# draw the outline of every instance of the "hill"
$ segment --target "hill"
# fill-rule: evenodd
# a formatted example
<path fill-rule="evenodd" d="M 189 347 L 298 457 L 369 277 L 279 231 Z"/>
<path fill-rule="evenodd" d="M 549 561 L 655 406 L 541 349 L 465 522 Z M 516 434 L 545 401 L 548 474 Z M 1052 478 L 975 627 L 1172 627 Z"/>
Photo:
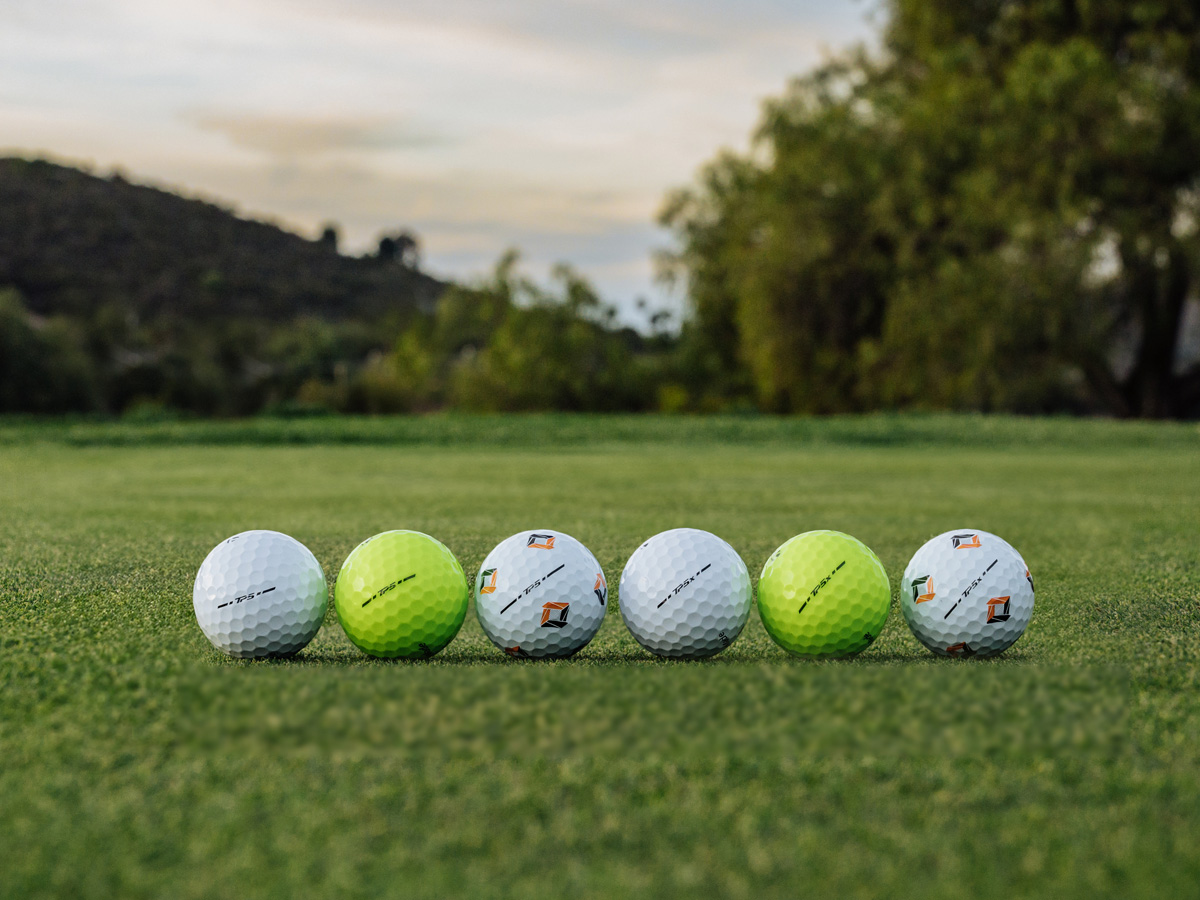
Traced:
<path fill-rule="evenodd" d="M 376 320 L 415 309 L 430 311 L 445 285 L 414 267 L 379 257 L 343 257 L 329 241 L 311 241 L 268 223 L 245 219 L 218 205 L 131 183 L 121 176 L 99 177 L 77 169 L 40 160 L 0 158 L 0 284 L 17 288 L 30 311 L 39 315 L 87 316 L 105 304 L 118 304 L 144 321 L 164 317 L 199 321 L 231 316 L 281 322 L 305 315 L 335 321 L 350 319 Z"/>
<path fill-rule="evenodd" d="M 209 415 L 239 415 L 296 402 L 301 395 L 350 409 L 371 410 L 362 375 L 371 361 L 389 352 L 399 333 L 432 314 L 447 285 L 418 270 L 414 239 L 407 235 L 384 237 L 377 255 L 354 258 L 338 253 L 335 239 L 309 240 L 268 223 L 245 219 L 220 206 L 130 182 L 117 173 L 106 178 L 46 161 L 0 158 L 0 411 L 117 413 L 148 406 Z"/>

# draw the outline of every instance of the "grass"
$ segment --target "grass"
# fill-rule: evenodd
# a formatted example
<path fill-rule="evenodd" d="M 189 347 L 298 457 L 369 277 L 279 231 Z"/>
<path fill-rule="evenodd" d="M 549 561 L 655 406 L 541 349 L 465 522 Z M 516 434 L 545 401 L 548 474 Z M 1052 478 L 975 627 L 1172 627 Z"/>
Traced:
<path fill-rule="evenodd" d="M 1195 448 L 1200 440 L 1200 423 L 1116 422 L 1092 419 L 933 414 L 884 414 L 785 419 L 760 416 L 585 416 L 556 413 L 519 416 L 448 414 L 406 417 L 339 417 L 263 418 L 223 421 L 134 416 L 122 421 L 79 418 L 42 419 L 12 416 L 0 419 L 0 445 L 53 442 L 74 446 L 218 445 L 309 445 L 313 444 L 415 446 L 587 447 L 602 442 L 693 444 L 733 443 L 743 446 L 946 446 L 990 448 L 1085 448 L 1097 444 L 1107 447 L 1164 447 Z"/>
<path fill-rule="evenodd" d="M 547 417 L 143 424 L 0 422 L 0 896 L 97 898 L 798 896 L 997 897 L 1189 896 L 1200 881 L 1200 436 L 1195 426 L 929 416 L 817 420 Z M 931 534 L 967 525 L 1004 534 L 1029 560 L 1040 590 L 1031 630 L 996 661 L 938 661 L 920 648 L 895 609 L 881 638 L 858 659 L 821 664 L 791 659 L 769 641 L 756 615 L 730 650 L 706 663 L 666 663 L 641 652 L 612 608 L 599 637 L 572 661 L 509 661 L 489 644 L 471 614 L 456 642 L 429 663 L 384 663 L 360 656 L 331 617 L 309 649 L 290 662 L 236 663 L 212 651 L 193 622 L 190 583 L 207 550 L 226 535 L 255 526 L 285 531 L 307 543 L 332 576 L 356 542 L 384 528 L 414 527 L 442 538 L 472 573 L 493 544 L 514 531 L 545 525 L 575 534 L 595 551 L 614 587 L 625 559 L 647 535 L 684 523 L 726 536 L 756 574 L 775 545 L 812 527 L 847 530 L 874 547 L 896 584 L 910 554 Z"/>

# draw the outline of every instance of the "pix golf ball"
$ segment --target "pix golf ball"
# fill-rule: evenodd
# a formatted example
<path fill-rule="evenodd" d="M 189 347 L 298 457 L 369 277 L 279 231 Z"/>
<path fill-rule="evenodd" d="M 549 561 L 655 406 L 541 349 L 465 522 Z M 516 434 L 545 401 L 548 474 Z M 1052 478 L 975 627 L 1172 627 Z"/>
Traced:
<path fill-rule="evenodd" d="M 607 585 L 602 569 L 592 553 L 574 537 L 548 529 L 518 533 L 501 542 L 486 557 L 476 579 L 476 612 L 483 630 L 498 648 L 515 657 L 569 657 L 590 642 L 602 624 L 606 609 Z"/>
<path fill-rule="evenodd" d="M 957 657 L 989 656 L 1001 653 L 1021 637 L 1031 619 L 1034 603 L 1033 579 L 1021 555 L 1004 540 L 987 532 L 963 528 L 937 536 L 920 548 L 906 567 L 901 588 L 901 611 L 911 630 L 921 643 L 938 655 Z"/>
<path fill-rule="evenodd" d="M 655 535 L 640 546 L 626 563 L 619 582 L 619 607 L 627 628 L 644 648 L 662 657 L 697 658 L 716 655 L 736 639 L 747 621 L 752 600 L 749 572 L 737 552 L 721 538 L 701 530 L 681 527 Z"/>
<path fill-rule="evenodd" d="M 887 574 L 877 556 L 862 542 L 841 532 L 821 530 L 800 534 L 781 545 L 765 563 L 758 586 L 758 606 L 763 623 L 771 637 L 784 649 L 796 655 L 812 659 L 841 658 L 863 651 L 878 637 L 888 617 L 891 595 Z"/>
<path fill-rule="evenodd" d="M 388 531 L 368 539 L 354 549 L 343 564 L 335 584 L 335 609 L 349 639 L 371 657 L 421 659 L 433 656 L 451 642 L 462 625 L 467 610 L 469 593 L 462 567 L 448 548 L 428 535 L 413 531 Z"/>
<path fill-rule="evenodd" d="M 235 658 L 285 657 L 293 655 L 307 645 L 320 629 L 328 604 L 328 591 L 323 570 L 314 556 L 303 544 L 282 533 L 264 530 L 242 532 L 218 544 L 205 558 L 194 581 L 193 604 L 199 626 L 216 648 Z"/>

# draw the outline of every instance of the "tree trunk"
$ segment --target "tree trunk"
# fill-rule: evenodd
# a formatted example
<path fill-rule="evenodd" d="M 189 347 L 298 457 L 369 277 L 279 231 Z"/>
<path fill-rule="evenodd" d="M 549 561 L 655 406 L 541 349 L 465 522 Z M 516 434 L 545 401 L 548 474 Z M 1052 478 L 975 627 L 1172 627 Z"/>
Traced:
<path fill-rule="evenodd" d="M 1190 281 L 1187 257 L 1179 245 L 1171 242 L 1166 267 L 1157 266 L 1152 255 L 1131 253 L 1123 254 L 1134 308 L 1139 312 L 1141 335 L 1134 366 L 1124 385 L 1129 414 L 1142 417 L 1165 418 L 1181 414 L 1178 380 L 1173 370 Z"/>

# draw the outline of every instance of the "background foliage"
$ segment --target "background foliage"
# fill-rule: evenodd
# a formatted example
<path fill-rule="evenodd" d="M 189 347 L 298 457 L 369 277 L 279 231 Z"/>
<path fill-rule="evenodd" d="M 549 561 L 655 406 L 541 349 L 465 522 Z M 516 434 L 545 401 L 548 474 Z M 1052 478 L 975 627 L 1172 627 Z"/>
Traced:
<path fill-rule="evenodd" d="M 1188 2 L 981 2 L 891 0 L 880 53 L 856 52 L 796 81 L 782 97 L 768 102 L 751 156 L 722 155 L 704 171 L 699 184 L 670 198 L 661 219 L 678 233 L 682 250 L 668 262 L 689 286 L 698 325 L 713 343 L 733 334 L 732 346 L 714 357 L 731 378 L 745 368 L 756 403 L 771 410 L 817 412 L 899 406 L 1016 410 L 1079 409 L 1148 417 L 1194 413 L 1200 400 L 1200 349 L 1184 335 L 1186 306 L 1195 299 L 1200 260 L 1196 217 L 1200 167 L 1200 15 Z"/>
<path fill-rule="evenodd" d="M 624 329 L 584 279 L 564 265 L 544 287 L 523 278 L 511 252 L 477 285 L 444 285 L 421 272 L 417 238 L 403 230 L 382 235 L 376 252 L 357 258 L 338 253 L 336 226 L 313 242 L 207 204 L 42 162 L 0 160 L 0 286 L 0 410 L 125 412 L 169 409 L 223 415 L 257 412 L 464 410 L 758 410 L 822 413 L 901 408 L 1090 412 L 1124 416 L 1173 417 L 1200 415 L 1200 12 L 1183 0 L 889 1 L 877 50 L 849 50 L 767 102 L 749 154 L 720 153 L 692 186 L 671 194 L 660 214 L 676 245 L 662 260 L 664 277 L 687 291 L 688 313 L 681 323 L 656 318 L 653 334 Z"/>

